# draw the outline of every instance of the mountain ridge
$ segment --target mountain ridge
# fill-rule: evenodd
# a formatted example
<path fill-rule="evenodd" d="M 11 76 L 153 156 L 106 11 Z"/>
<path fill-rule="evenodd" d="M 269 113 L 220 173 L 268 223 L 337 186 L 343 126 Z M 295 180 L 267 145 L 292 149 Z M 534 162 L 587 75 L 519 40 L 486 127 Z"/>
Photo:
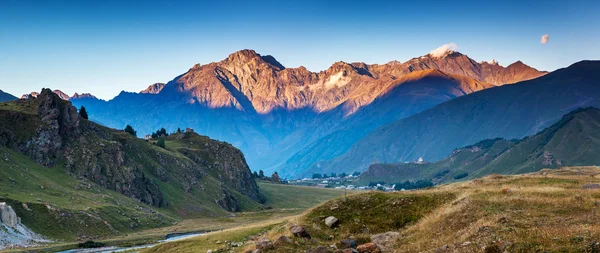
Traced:
<path fill-rule="evenodd" d="M 0 91 L 0 102 L 5 102 L 14 100 L 18 99 L 18 98 L 12 95 L 1 90 Z"/>
<path fill-rule="evenodd" d="M 319 72 L 312 72 L 303 67 L 287 68 L 271 56 L 262 56 L 252 50 L 242 50 L 231 54 L 222 61 L 195 65 L 186 72 L 165 84 L 158 93 L 152 95 L 124 92 L 108 101 L 71 99 L 76 106 L 85 106 L 91 119 L 116 128 L 129 124 L 145 134 L 162 127 L 173 129 L 184 126 L 194 128 L 199 132 L 217 139 L 225 140 L 242 149 L 253 169 L 271 173 L 276 170 L 297 152 L 323 137 L 348 126 L 360 126 L 360 136 L 373 128 L 410 115 L 459 96 L 495 86 L 470 77 L 458 77 L 464 73 L 456 74 L 459 62 L 467 62 L 479 67 L 478 63 L 464 55 L 456 52 L 447 57 L 421 60 L 437 63 L 427 65 L 423 64 L 412 66 L 410 62 L 402 63 L 393 61 L 385 64 L 348 63 L 340 61 L 333 63 L 330 68 Z M 351 140 L 336 139 L 329 139 L 345 148 Z M 473 67 L 476 71 L 464 72 L 478 78 L 486 74 Z M 437 71 L 428 65 L 445 67 L 446 71 Z M 158 108 L 168 109 L 172 115 L 163 114 Z M 381 118 L 368 117 L 367 111 L 381 116 Z M 401 100 L 414 102 L 409 105 Z M 354 121 L 360 118 L 363 122 Z"/>
<path fill-rule="evenodd" d="M 600 95 L 596 86 L 597 72 L 600 68 L 600 61 L 581 61 L 566 68 L 560 69 L 542 77 L 510 85 L 488 89 L 449 101 L 422 112 L 379 128 L 363 138 L 344 154 L 330 161 L 322 162 L 319 169 L 332 170 L 337 167 L 346 167 L 353 170 L 364 170 L 374 158 L 382 162 L 391 163 L 416 160 L 419 156 L 433 161 L 441 159 L 455 148 L 486 139 L 501 137 L 507 139 L 520 138 L 536 133 L 560 119 L 564 114 L 577 108 L 590 106 L 599 107 Z M 356 153 L 361 153 L 362 158 L 356 157 Z"/>
<path fill-rule="evenodd" d="M 360 182 L 365 183 L 382 181 L 388 183 L 402 182 L 408 180 L 432 180 L 438 183 L 483 177 L 492 174 L 520 174 L 534 172 L 544 169 L 558 168 L 564 166 L 586 166 L 600 164 L 600 159 L 595 155 L 600 149 L 600 109 L 593 107 L 577 109 L 563 116 L 558 122 L 535 134 L 518 140 L 493 139 L 481 141 L 475 144 L 456 149 L 444 159 L 436 162 L 426 163 L 374 164 L 360 176 Z"/>

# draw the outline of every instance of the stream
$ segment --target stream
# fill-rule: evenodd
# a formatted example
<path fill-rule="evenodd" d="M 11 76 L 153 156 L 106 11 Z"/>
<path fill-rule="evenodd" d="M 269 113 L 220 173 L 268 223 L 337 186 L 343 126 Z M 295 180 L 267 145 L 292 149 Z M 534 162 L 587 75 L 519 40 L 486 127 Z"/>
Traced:
<path fill-rule="evenodd" d="M 205 234 L 207 232 L 199 232 L 195 233 L 177 234 L 167 235 L 166 239 L 160 240 L 155 243 L 151 244 L 140 245 L 128 247 L 109 246 L 96 248 L 80 248 L 57 252 L 60 253 L 101 253 L 124 252 L 136 252 L 139 250 L 144 249 L 151 248 L 155 246 L 160 243 L 166 242 L 170 242 L 182 240 L 198 236 Z"/>

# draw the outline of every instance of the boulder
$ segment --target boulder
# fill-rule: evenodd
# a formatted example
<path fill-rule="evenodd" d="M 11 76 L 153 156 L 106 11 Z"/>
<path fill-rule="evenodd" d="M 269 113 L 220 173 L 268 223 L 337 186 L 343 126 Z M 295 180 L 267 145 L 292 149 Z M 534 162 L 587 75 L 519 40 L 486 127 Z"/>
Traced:
<path fill-rule="evenodd" d="M 590 184 L 586 184 L 580 188 L 583 189 L 587 189 L 585 190 L 594 189 L 600 189 L 600 184 L 597 184 L 591 183 Z"/>
<path fill-rule="evenodd" d="M 340 241 L 341 249 L 354 248 L 358 247 L 357 246 L 357 244 L 355 240 L 349 239 L 344 239 Z"/>
<path fill-rule="evenodd" d="M 11 228 L 15 228 L 20 221 L 19 217 L 18 217 L 14 211 L 11 206 L 8 205 L 4 202 L 0 202 L 0 221 L 7 226 Z"/>
<path fill-rule="evenodd" d="M 309 233 L 308 233 L 304 227 L 297 225 L 293 225 L 290 229 L 290 231 L 294 236 L 299 237 L 311 239 L 311 237 Z"/>
<path fill-rule="evenodd" d="M 383 252 L 381 250 L 376 244 L 372 243 L 367 243 L 365 244 L 359 245 L 356 250 L 360 253 L 379 253 Z"/>
<path fill-rule="evenodd" d="M 289 238 L 286 236 L 281 236 L 272 244 L 276 247 L 282 246 L 284 245 L 293 244 L 293 241 Z"/>
<path fill-rule="evenodd" d="M 376 244 L 383 252 L 392 252 L 394 247 L 395 242 L 400 238 L 400 233 L 396 232 L 387 232 L 385 233 L 377 234 L 370 237 L 371 238 L 371 242 Z"/>
<path fill-rule="evenodd" d="M 264 240 L 257 241 L 255 244 L 257 249 L 265 250 L 274 248 L 274 246 L 272 242 L 267 239 L 262 239 Z"/>
<path fill-rule="evenodd" d="M 325 224 L 329 227 L 331 228 L 337 225 L 339 221 L 336 217 L 332 216 L 330 216 L 325 219 Z"/>
<path fill-rule="evenodd" d="M 308 251 L 308 253 L 328 253 L 332 252 L 327 247 L 323 246 L 319 246 L 316 248 L 314 248 Z"/>

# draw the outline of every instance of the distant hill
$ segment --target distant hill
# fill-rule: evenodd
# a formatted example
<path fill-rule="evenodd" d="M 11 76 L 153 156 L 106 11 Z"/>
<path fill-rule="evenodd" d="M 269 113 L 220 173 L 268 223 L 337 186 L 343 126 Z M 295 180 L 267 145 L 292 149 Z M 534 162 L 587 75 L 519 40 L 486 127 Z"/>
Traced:
<path fill-rule="evenodd" d="M 518 174 L 538 171 L 544 168 L 556 168 L 564 166 L 583 166 L 600 164 L 600 156 L 596 155 L 600 152 L 600 110 L 595 108 L 583 108 L 574 111 L 564 116 L 557 123 L 538 133 L 520 140 L 513 140 L 495 139 L 482 141 L 476 144 L 455 150 L 452 154 L 440 161 L 432 163 L 425 163 L 373 164 L 360 177 L 360 182 L 364 184 L 370 182 L 382 182 L 392 183 L 409 180 L 428 179 L 438 182 L 452 181 L 467 178 L 477 178 L 492 174 Z"/>
<path fill-rule="evenodd" d="M 345 153 L 333 159 L 316 163 L 313 168 L 322 172 L 363 171 L 375 160 L 381 163 L 394 163 L 417 160 L 420 156 L 429 161 L 441 160 L 454 149 L 487 139 L 501 138 L 508 139 L 521 138 L 538 132 L 560 120 L 563 115 L 578 108 L 591 106 L 600 107 L 600 89 L 598 81 L 600 77 L 600 61 L 582 61 L 539 78 L 510 85 L 488 89 L 454 99 L 417 114 L 376 129 L 357 142 Z"/>
<path fill-rule="evenodd" d="M 10 101 L 18 99 L 18 98 L 12 95 L 1 90 L 0 91 L 0 102 L 3 102 Z"/>

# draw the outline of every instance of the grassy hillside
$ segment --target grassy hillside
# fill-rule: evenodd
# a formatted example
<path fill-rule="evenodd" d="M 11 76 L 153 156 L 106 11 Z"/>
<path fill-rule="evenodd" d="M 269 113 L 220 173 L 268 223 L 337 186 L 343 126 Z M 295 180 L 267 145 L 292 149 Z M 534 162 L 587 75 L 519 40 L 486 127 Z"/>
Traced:
<path fill-rule="evenodd" d="M 52 239 L 72 241 L 78 238 L 93 238 L 122 235 L 130 232 L 171 225 L 176 221 L 187 219 L 231 216 L 230 212 L 263 210 L 264 199 L 252 177 L 242 153 L 231 145 L 191 133 L 168 136 L 169 143 L 172 147 L 162 148 L 123 131 L 107 128 L 80 117 L 74 107 L 46 88 L 37 98 L 0 103 L 0 180 L 1 198 L 13 206 L 25 225 L 34 231 Z M 186 147 L 176 148 L 176 143 L 185 143 Z"/>
<path fill-rule="evenodd" d="M 435 182 L 445 182 L 476 178 L 491 174 L 516 174 L 537 171 L 543 168 L 553 168 L 565 166 L 600 165 L 600 140 L 600 110 L 595 108 L 585 108 L 576 110 L 564 116 L 560 121 L 535 135 L 519 140 L 509 140 L 500 139 L 486 140 L 470 146 L 455 150 L 450 156 L 438 162 L 422 164 L 379 164 L 373 165 L 364 173 L 360 177 L 359 183 L 379 182 L 394 183 L 408 180 L 429 179 Z"/>
<path fill-rule="evenodd" d="M 72 241 L 81 236 L 98 236 L 121 235 L 140 230 L 170 225 L 175 222 L 176 218 L 150 206 L 139 202 L 115 192 L 100 187 L 89 180 L 72 178 L 63 168 L 55 167 L 46 168 L 35 163 L 28 158 L 5 147 L 0 146 L 0 193 L 0 202 L 7 202 L 13 207 L 25 225 L 38 233 L 53 239 Z"/>
<path fill-rule="evenodd" d="M 289 209 L 304 210 L 315 206 L 333 198 L 336 198 L 344 195 L 344 191 L 340 190 L 323 188 L 308 187 L 276 184 L 265 182 L 258 183 L 262 193 L 264 193 L 267 198 L 267 202 L 265 204 L 270 207 L 280 209 Z"/>
<path fill-rule="evenodd" d="M 264 239 L 275 241 L 281 234 L 292 238 L 293 244 L 278 246 L 264 252 L 296 252 L 313 249 L 320 245 L 327 247 L 333 244 L 341 246 L 340 241 L 352 235 L 358 244 L 372 241 L 392 252 L 434 252 L 444 249 L 451 252 L 597 252 L 600 248 L 597 243 L 600 238 L 600 228 L 593 224 L 600 224 L 600 218 L 597 214 L 600 195 L 599 189 L 581 189 L 585 184 L 600 183 L 600 167 L 572 167 L 553 170 L 544 170 L 536 173 L 516 176 L 505 176 L 495 175 L 471 181 L 450 184 L 427 190 L 392 193 L 365 193 L 349 197 L 346 201 L 339 199 L 330 201 L 304 215 L 293 218 L 284 223 L 276 224 L 265 224 L 262 228 L 240 229 L 225 233 L 217 233 L 204 237 L 163 244 L 147 251 L 154 252 L 183 252 L 187 249 L 198 249 L 198 253 L 210 249 L 230 249 L 238 253 L 254 248 L 254 242 Z M 313 240 L 294 238 L 288 230 L 293 223 L 303 225 L 312 236 Z M 325 226 L 322 220 L 330 214 L 340 219 L 339 227 L 333 229 Z M 398 232 L 399 236 L 376 242 L 370 237 L 381 232 Z M 234 241 L 244 243 L 242 247 L 232 248 L 224 244 L 215 244 L 216 240 L 224 241 L 235 237 Z M 204 248 L 203 243 L 209 244 Z"/>

